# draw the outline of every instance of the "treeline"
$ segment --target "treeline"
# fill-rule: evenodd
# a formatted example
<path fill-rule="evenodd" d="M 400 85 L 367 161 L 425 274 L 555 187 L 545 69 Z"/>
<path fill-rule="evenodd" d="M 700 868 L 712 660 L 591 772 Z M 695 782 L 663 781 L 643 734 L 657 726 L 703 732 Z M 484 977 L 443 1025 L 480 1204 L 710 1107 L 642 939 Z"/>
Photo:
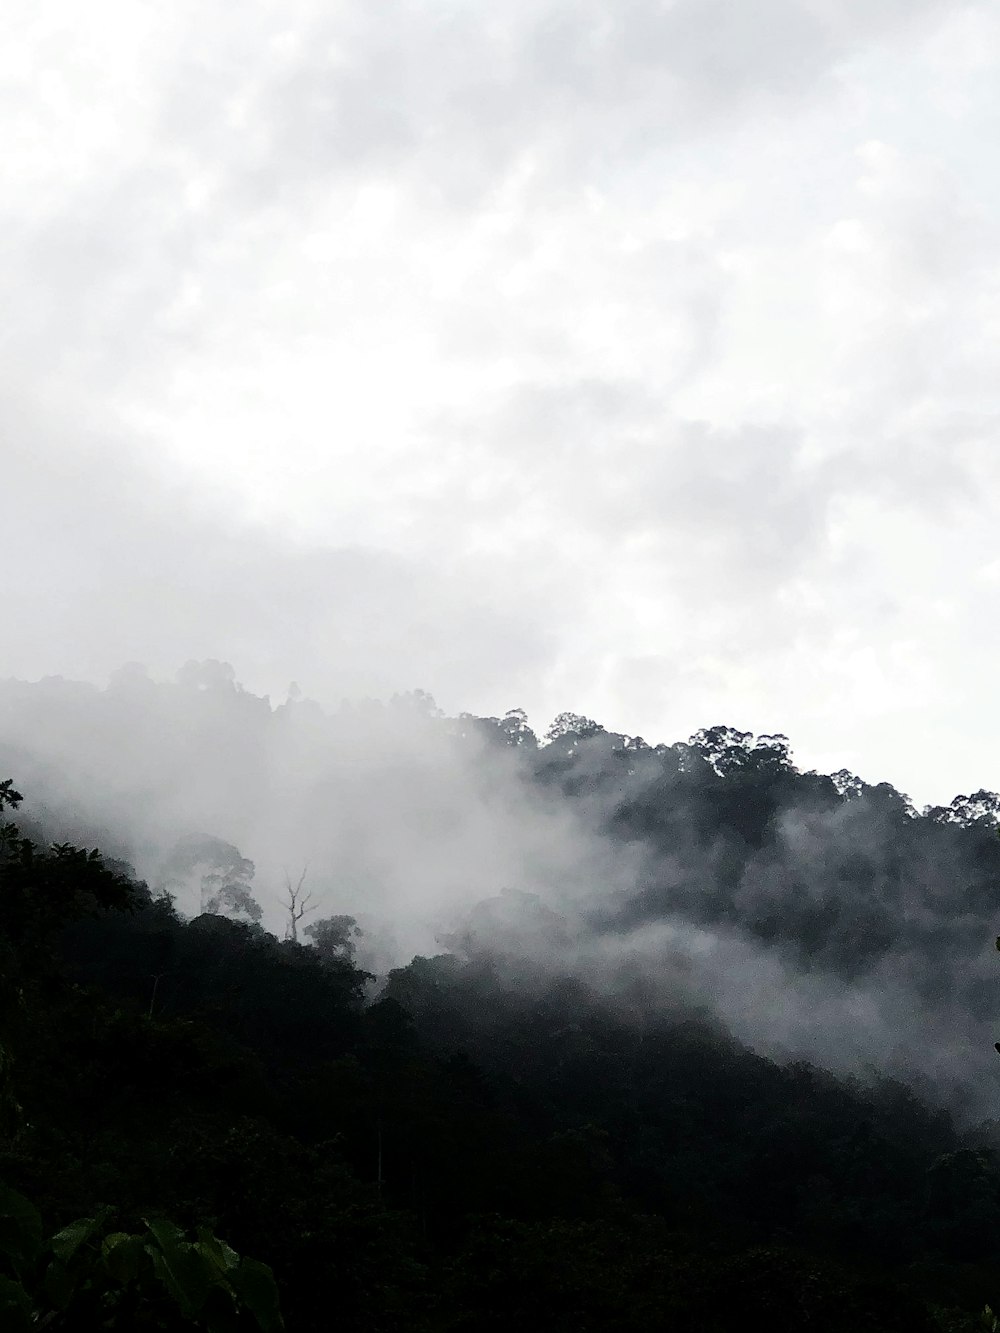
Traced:
<path fill-rule="evenodd" d="M 512 938 L 499 945 L 474 913 L 457 954 L 418 960 L 392 973 L 377 996 L 344 945 L 326 952 L 212 913 L 184 922 L 169 902 L 84 850 L 35 847 L 8 823 L 0 841 L 0 1019 L 3 1041 L 0 1179 L 35 1204 L 51 1231 L 108 1206 L 122 1235 L 141 1234 L 151 1218 L 168 1217 L 186 1234 L 210 1233 L 274 1270 L 288 1329 L 500 1330 L 511 1323 L 556 1330 L 700 1329 L 951 1330 L 979 1327 L 977 1311 L 999 1297 L 1000 1168 L 993 1150 L 963 1141 L 949 1120 L 896 1081 L 842 1082 L 808 1064 L 777 1065 L 739 1044 L 712 1018 L 630 992 L 602 993 L 575 977 L 515 963 Z M 95 1314 L 109 1327 L 191 1327 L 179 1311 L 157 1304 L 134 1307 L 126 1325 L 107 1304 Z M 545 780 L 594 782 L 589 755 L 567 740 Z M 254 1327 L 251 1313 L 235 1310 L 233 1326 Z"/>
<path fill-rule="evenodd" d="M 200 663 L 166 686 L 131 668 L 102 690 L 62 681 L 0 684 L 0 761 L 25 781 L 30 803 L 0 839 L 0 1180 L 38 1208 L 49 1236 L 80 1218 L 103 1217 L 133 1239 L 164 1217 L 185 1237 L 215 1236 L 274 1271 L 288 1329 L 482 1330 L 520 1323 L 558 1330 L 726 1329 L 965 1330 L 1000 1301 L 996 1009 L 1000 797 L 983 790 L 921 813 L 890 785 L 798 770 L 786 739 L 712 726 L 679 743 L 653 745 L 565 713 L 539 739 L 519 709 L 497 718 L 445 717 L 423 693 L 326 712 L 294 694 L 278 708 L 240 688 L 226 664 Z M 404 939 L 423 908 L 441 908 L 437 945 L 401 967 L 379 931 Z M 127 1327 L 191 1326 L 133 1285 Z M 102 1287 L 106 1327 L 127 1308 Z M 51 1327 L 73 1327 L 72 1311 L 50 1306 Z M 251 1328 L 254 1314 L 235 1303 L 229 1315 Z"/>

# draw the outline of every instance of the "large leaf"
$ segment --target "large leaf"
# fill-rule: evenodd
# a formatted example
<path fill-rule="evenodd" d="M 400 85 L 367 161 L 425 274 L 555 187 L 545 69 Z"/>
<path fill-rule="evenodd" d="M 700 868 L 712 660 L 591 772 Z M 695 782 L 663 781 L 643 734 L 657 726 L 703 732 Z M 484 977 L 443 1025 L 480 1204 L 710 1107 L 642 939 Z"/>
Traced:
<path fill-rule="evenodd" d="M 233 1269 L 237 1267 L 240 1261 L 240 1256 L 224 1241 L 217 1237 L 205 1227 L 197 1228 L 198 1241 L 195 1248 L 204 1255 L 216 1269 L 220 1277 L 224 1277 Z"/>
<path fill-rule="evenodd" d="M 284 1325 L 280 1312 L 278 1290 L 271 1270 L 267 1265 L 251 1259 L 244 1258 L 238 1267 L 229 1274 L 230 1285 L 256 1321 L 263 1333 L 282 1333 Z"/>
<path fill-rule="evenodd" d="M 107 1210 L 102 1209 L 97 1216 L 79 1219 L 69 1224 L 53 1236 L 51 1244 L 52 1250 L 56 1257 L 64 1263 L 69 1263 L 80 1247 L 92 1239 L 102 1227 L 107 1217 Z"/>
<path fill-rule="evenodd" d="M 192 1319 L 196 1318 L 211 1288 L 214 1276 L 207 1260 L 188 1243 L 176 1241 L 167 1234 L 158 1245 L 146 1244 L 145 1249 L 152 1259 L 156 1275 L 173 1298 L 186 1318 Z"/>
<path fill-rule="evenodd" d="M 42 1236 L 42 1224 L 38 1212 L 30 1202 L 15 1191 L 0 1184 L 0 1255 L 8 1259 L 17 1276 L 24 1276 L 37 1259 L 41 1248 Z"/>
<path fill-rule="evenodd" d="M 146 1253 L 141 1236 L 119 1232 L 108 1235 L 102 1243 L 102 1258 L 104 1266 L 110 1276 L 120 1283 L 127 1283 L 137 1280 L 147 1259 Z"/>
<path fill-rule="evenodd" d="M 184 1243 L 185 1237 L 183 1230 L 175 1224 L 164 1219 L 145 1220 L 150 1233 L 161 1247 Z"/>

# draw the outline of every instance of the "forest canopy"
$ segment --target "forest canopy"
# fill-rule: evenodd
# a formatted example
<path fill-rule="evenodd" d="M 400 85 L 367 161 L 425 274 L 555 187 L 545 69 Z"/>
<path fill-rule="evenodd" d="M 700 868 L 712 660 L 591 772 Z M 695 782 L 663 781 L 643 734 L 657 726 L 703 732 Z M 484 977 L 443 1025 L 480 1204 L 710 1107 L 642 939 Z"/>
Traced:
<path fill-rule="evenodd" d="M 179 1237 L 211 1233 L 274 1272 L 289 1329 L 361 1328 L 481 1329 L 521 1322 L 553 1329 L 730 1328 L 750 1311 L 776 1329 L 961 1329 L 988 1300 L 995 1305 L 1000 1194 L 994 1042 L 1000 797 L 980 789 L 922 813 L 890 785 L 798 770 L 787 738 L 713 725 L 680 742 L 656 745 L 565 712 L 538 738 L 525 715 L 445 717 L 425 694 L 327 712 L 300 696 L 277 707 L 243 690 L 221 664 L 190 664 L 172 685 L 127 671 L 102 690 L 57 680 L 0 685 L 0 763 L 10 774 L 0 852 L 1 1181 L 36 1207 L 51 1231 L 107 1207 L 124 1233 L 139 1235 L 150 1216 L 170 1217 Z"/>

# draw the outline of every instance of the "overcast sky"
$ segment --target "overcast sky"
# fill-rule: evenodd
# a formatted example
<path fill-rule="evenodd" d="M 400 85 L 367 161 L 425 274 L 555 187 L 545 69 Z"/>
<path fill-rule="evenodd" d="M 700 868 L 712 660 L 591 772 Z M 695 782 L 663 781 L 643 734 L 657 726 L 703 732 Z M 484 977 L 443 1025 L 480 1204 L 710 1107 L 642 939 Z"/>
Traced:
<path fill-rule="evenodd" d="M 449 711 L 526 708 L 537 728 L 567 708 L 656 742 L 717 722 L 789 733 L 799 762 L 893 781 L 921 803 L 1000 783 L 1000 161 L 1000 6 L 933 0 L 452 0 L 32 3 L 8 0 L 1 53 L 0 260 L 2 443 L 0 508 L 5 560 L 0 675 L 62 674 L 100 681 L 127 659 L 169 677 L 186 658 L 225 658 L 247 686 L 280 700 L 290 679 L 322 702 L 421 686 Z"/>

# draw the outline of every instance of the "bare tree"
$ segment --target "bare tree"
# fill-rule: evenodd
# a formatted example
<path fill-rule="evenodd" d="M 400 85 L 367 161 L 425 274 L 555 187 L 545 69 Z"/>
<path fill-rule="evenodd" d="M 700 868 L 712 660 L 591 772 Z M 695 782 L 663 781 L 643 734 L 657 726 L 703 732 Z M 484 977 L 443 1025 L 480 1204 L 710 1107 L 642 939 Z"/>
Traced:
<path fill-rule="evenodd" d="M 286 894 L 283 904 L 288 914 L 288 920 L 284 937 L 298 943 L 298 926 L 303 917 L 317 909 L 318 904 L 311 904 L 312 896 L 311 891 L 302 892 L 308 868 L 307 865 L 303 870 L 294 887 L 286 869 L 285 873 L 285 882 Z"/>

